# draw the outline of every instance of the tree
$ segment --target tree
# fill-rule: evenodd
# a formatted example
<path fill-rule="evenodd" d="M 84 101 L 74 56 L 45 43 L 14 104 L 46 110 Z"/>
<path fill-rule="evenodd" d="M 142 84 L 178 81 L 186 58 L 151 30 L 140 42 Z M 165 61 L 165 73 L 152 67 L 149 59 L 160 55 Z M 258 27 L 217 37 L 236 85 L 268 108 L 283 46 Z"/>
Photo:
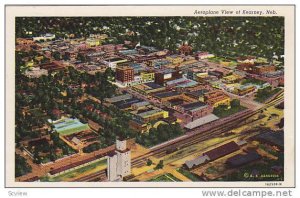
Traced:
<path fill-rule="evenodd" d="M 64 53 L 63 58 L 65 61 L 71 60 L 70 59 L 70 54 L 69 53 Z"/>
<path fill-rule="evenodd" d="M 52 55 L 55 60 L 61 60 L 61 56 L 60 52 L 56 51 L 52 53 L 54 54 Z"/>
<path fill-rule="evenodd" d="M 25 158 L 17 154 L 15 154 L 15 177 L 18 177 L 26 174 L 32 171 L 32 170 L 31 166 L 27 163 Z"/>
<path fill-rule="evenodd" d="M 80 52 L 77 56 L 77 60 L 78 60 L 83 63 L 84 62 L 86 62 L 86 57 L 82 54 Z"/>
<path fill-rule="evenodd" d="M 151 166 L 153 162 L 151 161 L 153 160 L 149 159 L 147 161 L 147 166 Z"/>
<path fill-rule="evenodd" d="M 162 169 L 164 167 L 163 160 L 160 160 L 156 167 L 154 168 L 155 170 Z"/>
<path fill-rule="evenodd" d="M 33 157 L 34 161 L 34 163 L 39 164 L 41 163 L 41 158 L 38 150 L 36 149 L 34 149 Z"/>
<path fill-rule="evenodd" d="M 236 99 L 233 99 L 230 103 L 231 107 L 235 108 L 236 107 L 240 107 L 240 100 Z"/>

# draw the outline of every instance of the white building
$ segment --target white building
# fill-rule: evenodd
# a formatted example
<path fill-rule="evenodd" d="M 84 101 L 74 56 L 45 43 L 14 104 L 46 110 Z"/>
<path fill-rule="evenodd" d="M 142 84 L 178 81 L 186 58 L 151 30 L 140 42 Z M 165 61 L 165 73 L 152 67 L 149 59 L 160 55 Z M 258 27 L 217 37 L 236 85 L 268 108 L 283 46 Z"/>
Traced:
<path fill-rule="evenodd" d="M 33 37 L 33 40 L 36 41 L 47 41 L 55 39 L 55 34 L 53 34 L 47 33 L 47 34 L 39 36 L 40 37 Z"/>
<path fill-rule="evenodd" d="M 25 77 L 26 76 L 30 78 L 38 78 L 42 76 L 43 75 L 47 76 L 48 75 L 48 71 L 44 69 L 40 69 L 39 67 L 34 67 L 36 68 L 31 68 L 25 71 L 24 75 L 25 73 Z"/>
<path fill-rule="evenodd" d="M 131 174 L 131 151 L 127 148 L 126 141 L 127 140 L 118 140 L 117 138 L 116 143 L 116 148 L 115 152 L 111 154 L 108 158 L 108 180 L 111 181 L 120 181 L 124 178 L 123 177 L 127 176 Z"/>
<path fill-rule="evenodd" d="M 117 57 L 112 57 L 114 58 L 110 58 L 103 61 L 103 63 L 109 67 L 113 70 L 116 70 L 117 65 L 123 63 L 127 62 L 129 60 Z"/>

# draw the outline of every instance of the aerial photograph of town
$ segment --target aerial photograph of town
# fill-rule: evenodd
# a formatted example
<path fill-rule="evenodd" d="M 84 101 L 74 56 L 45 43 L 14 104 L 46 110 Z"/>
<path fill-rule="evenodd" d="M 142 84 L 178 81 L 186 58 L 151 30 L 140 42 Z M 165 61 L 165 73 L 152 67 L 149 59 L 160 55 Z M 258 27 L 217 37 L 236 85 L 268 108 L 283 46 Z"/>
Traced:
<path fill-rule="evenodd" d="M 285 56 L 284 51 L 285 19 L 279 16 L 257 17 L 237 16 L 233 17 L 221 16 L 207 17 L 203 16 L 111 17 L 101 16 L 97 17 L 15 17 L 15 65 L 9 66 L 15 68 L 15 165 L 15 182 L 207 182 L 250 181 L 284 181 L 284 84 Z"/>

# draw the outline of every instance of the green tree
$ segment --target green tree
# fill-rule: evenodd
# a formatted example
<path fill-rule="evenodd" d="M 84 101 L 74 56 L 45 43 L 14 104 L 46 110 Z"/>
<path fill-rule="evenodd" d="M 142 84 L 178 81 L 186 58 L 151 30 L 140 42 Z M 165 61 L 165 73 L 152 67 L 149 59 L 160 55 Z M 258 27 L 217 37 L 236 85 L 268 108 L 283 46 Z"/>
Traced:
<path fill-rule="evenodd" d="M 149 159 L 147 161 L 147 166 L 151 166 L 153 162 L 151 161 L 153 160 Z"/>
<path fill-rule="evenodd" d="M 15 177 L 18 177 L 26 174 L 32 171 L 32 170 L 31 166 L 27 163 L 25 158 L 17 154 L 15 154 Z"/>
<path fill-rule="evenodd" d="M 56 51 L 55 52 L 54 51 L 52 55 L 55 60 L 61 60 L 61 56 L 60 52 Z"/>
<path fill-rule="evenodd" d="M 160 160 L 156 167 L 154 168 L 155 170 L 162 169 L 164 167 L 163 160 Z"/>
<path fill-rule="evenodd" d="M 233 99 L 230 103 L 231 107 L 236 108 L 236 107 L 240 107 L 240 100 L 236 99 Z"/>

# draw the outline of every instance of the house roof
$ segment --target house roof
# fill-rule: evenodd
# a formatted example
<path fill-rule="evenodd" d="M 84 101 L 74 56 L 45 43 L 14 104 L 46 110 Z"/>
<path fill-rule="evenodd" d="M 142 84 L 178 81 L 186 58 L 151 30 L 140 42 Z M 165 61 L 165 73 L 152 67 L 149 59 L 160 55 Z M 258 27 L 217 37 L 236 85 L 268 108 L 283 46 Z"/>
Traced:
<path fill-rule="evenodd" d="M 214 160 L 229 154 L 236 151 L 240 149 L 240 148 L 234 141 L 230 141 L 232 142 L 227 143 L 216 148 L 211 150 L 204 153 L 203 154 L 203 155 L 207 155 L 211 160 Z"/>
<path fill-rule="evenodd" d="M 194 168 L 192 167 L 197 166 L 205 163 L 211 160 L 210 159 L 207 155 L 203 155 L 205 156 L 201 156 L 194 159 L 195 160 L 186 161 L 185 164 L 189 169 Z"/>
<path fill-rule="evenodd" d="M 236 167 L 241 166 L 254 161 L 260 159 L 261 157 L 257 152 L 253 151 L 254 152 L 250 152 L 245 155 L 239 154 L 236 155 L 228 159 L 228 160 L 225 162 L 231 166 Z"/>
<path fill-rule="evenodd" d="M 190 129 L 192 129 L 202 125 L 213 121 L 219 119 L 218 117 L 213 114 L 209 114 L 209 115 L 202 117 L 191 122 L 189 122 L 186 126 L 185 124 L 185 128 Z"/>
<path fill-rule="evenodd" d="M 161 98 L 165 98 L 173 96 L 179 95 L 181 94 L 175 91 L 171 91 L 169 92 L 164 92 L 155 94 L 155 97 Z"/>
<path fill-rule="evenodd" d="M 263 141 L 269 143 L 269 144 L 277 146 L 283 148 L 284 146 L 284 133 L 282 132 L 276 132 L 270 131 L 265 133 L 257 135 L 256 137 L 259 141 Z"/>
<path fill-rule="evenodd" d="M 195 102 L 182 105 L 183 108 L 188 111 L 200 108 L 201 107 L 208 106 L 204 103 L 199 101 L 200 102 Z"/>

